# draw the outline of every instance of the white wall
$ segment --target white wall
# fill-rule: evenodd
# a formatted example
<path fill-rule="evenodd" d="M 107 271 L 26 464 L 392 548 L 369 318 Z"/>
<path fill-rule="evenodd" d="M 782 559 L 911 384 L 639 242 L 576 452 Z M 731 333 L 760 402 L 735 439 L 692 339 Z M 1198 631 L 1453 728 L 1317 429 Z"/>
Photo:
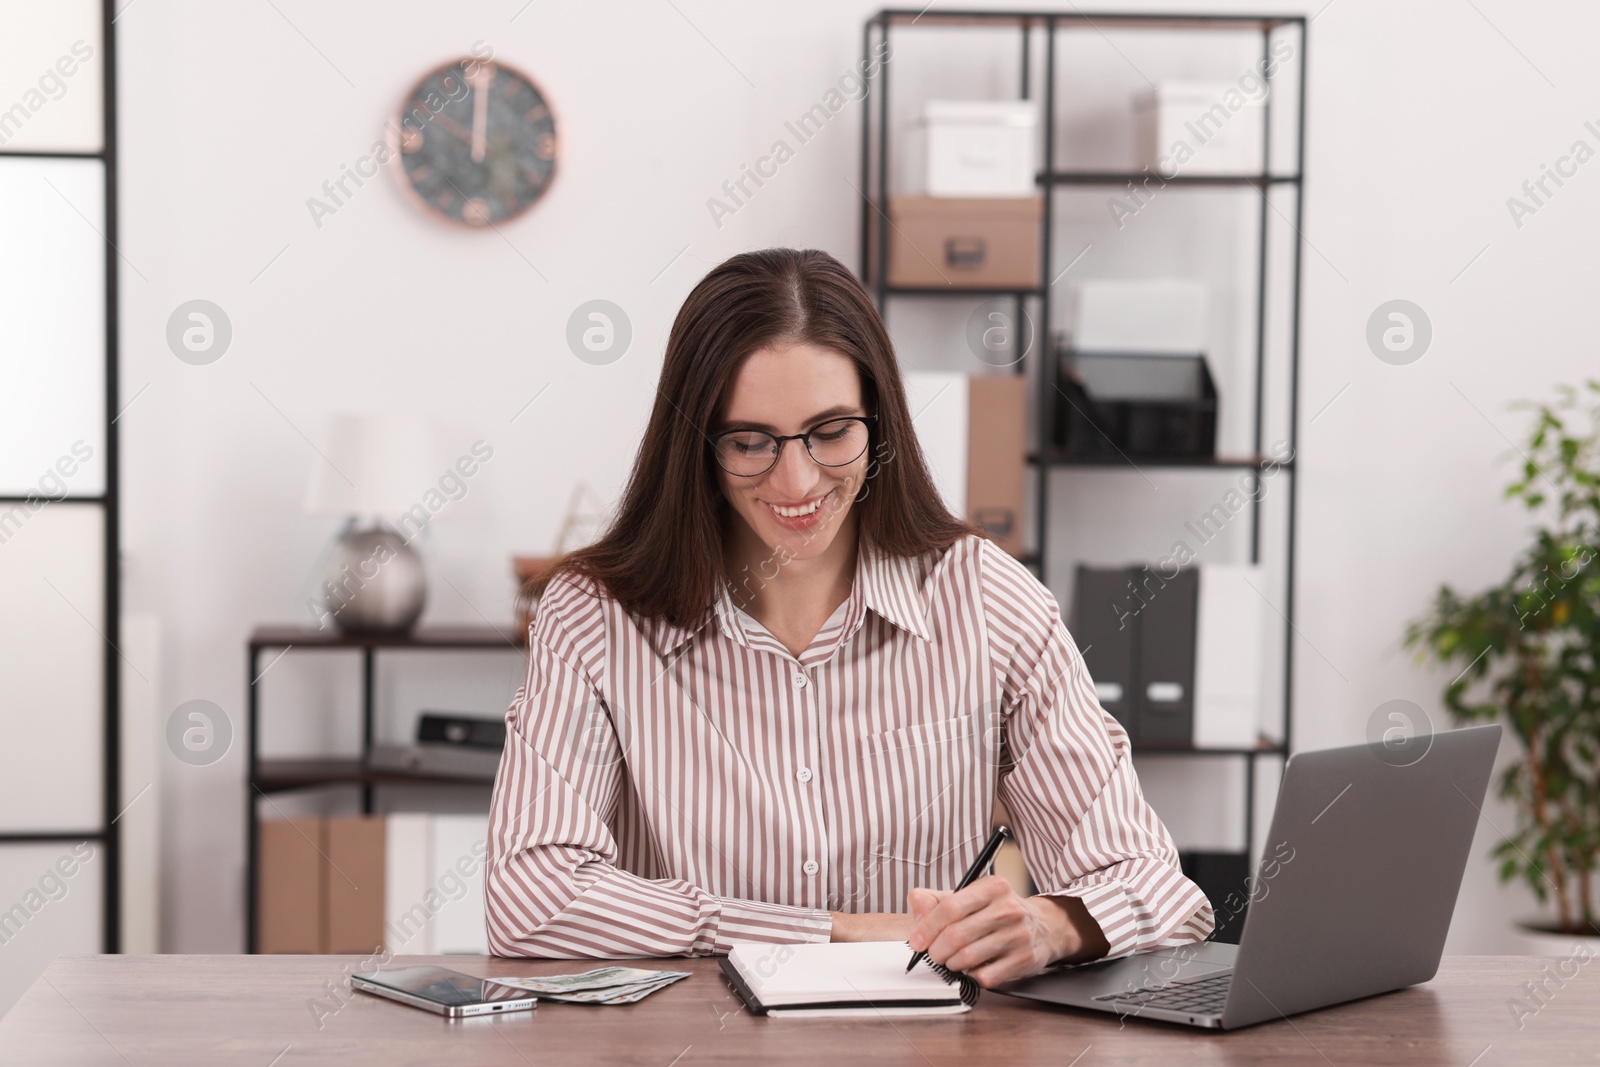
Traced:
<path fill-rule="evenodd" d="M 831 0 L 777 7 L 699 0 L 570 5 L 493 0 L 460 4 L 140 1 L 120 16 L 124 399 L 137 397 L 123 417 L 127 607 L 162 619 L 161 708 L 209 698 L 243 723 L 245 635 L 260 621 L 309 621 L 303 605 L 332 524 L 299 511 L 323 416 L 341 408 L 401 408 L 440 419 L 453 454 L 483 437 L 496 456 L 433 526 L 427 622 L 510 621 L 510 553 L 548 548 L 575 476 L 614 498 L 648 409 L 665 334 L 681 299 L 706 269 L 736 251 L 773 244 L 824 247 L 854 265 L 860 108 L 850 106 L 719 230 L 704 203 L 856 62 L 868 3 Z M 1401 695 L 1437 712 L 1441 678 L 1415 670 L 1396 642 L 1440 579 L 1472 586 L 1500 576 L 1526 522 L 1496 499 L 1519 423 L 1504 405 L 1593 368 L 1587 319 L 1598 272 L 1587 240 L 1600 220 L 1600 164 L 1593 164 L 1517 230 L 1503 202 L 1583 132 L 1600 79 L 1585 50 L 1600 29 L 1600 11 L 1579 2 L 1519 5 L 1333 0 L 1312 25 L 1303 398 L 1302 468 L 1298 743 L 1308 747 L 1358 740 L 1372 708 Z M 544 203 L 499 233 L 454 230 L 417 214 L 383 174 L 317 228 L 304 201 L 367 150 L 413 79 L 480 40 L 539 80 L 555 102 L 565 141 L 559 176 Z M 243 762 L 239 744 L 211 768 L 166 762 L 166 948 L 225 952 L 241 945 Z M 1485 854 L 1496 833 L 1485 826 L 1458 913 L 1453 951 L 1508 949 L 1507 918 L 1530 910 L 1522 893 L 1498 889 Z M 565 350 L 564 322 L 576 304 L 600 296 L 623 305 L 635 326 L 632 351 L 611 367 L 589 367 Z M 1380 364 L 1362 341 L 1368 313 L 1395 296 L 1421 303 L 1434 322 L 1433 350 L 1409 368 Z M 194 297 L 219 303 L 233 322 L 233 347 L 209 367 L 180 363 L 163 341 L 168 314 Z M 349 738 L 331 720 L 349 688 L 295 651 L 272 670 L 294 694 L 300 737 Z M 510 655 L 508 665 L 456 668 L 475 708 L 497 713 L 521 677 Z M 1167 0 L 1161 8 L 1200 10 L 1213 5 Z M 1316 11 L 1287 0 L 1266 9 Z M 416 708 L 391 695 L 395 715 Z"/>

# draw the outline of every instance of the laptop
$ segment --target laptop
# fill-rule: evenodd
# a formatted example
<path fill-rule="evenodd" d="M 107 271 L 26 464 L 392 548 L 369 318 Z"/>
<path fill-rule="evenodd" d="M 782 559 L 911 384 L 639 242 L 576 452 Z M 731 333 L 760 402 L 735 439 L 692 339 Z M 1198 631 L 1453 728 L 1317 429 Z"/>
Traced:
<path fill-rule="evenodd" d="M 1403 746 L 1375 743 L 1295 754 L 1287 761 L 1258 876 L 1238 894 L 1250 900 L 1239 945 L 1205 942 L 1070 967 L 998 987 L 997 992 L 1042 1002 L 1205 1028 L 1239 1028 L 1426 982 L 1436 974 L 1501 736 L 1498 724 L 1409 737 Z"/>

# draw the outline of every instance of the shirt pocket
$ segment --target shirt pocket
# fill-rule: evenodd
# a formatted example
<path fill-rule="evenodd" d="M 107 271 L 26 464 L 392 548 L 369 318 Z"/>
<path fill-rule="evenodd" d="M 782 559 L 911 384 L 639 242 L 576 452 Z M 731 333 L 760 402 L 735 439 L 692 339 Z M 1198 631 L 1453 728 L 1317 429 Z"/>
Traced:
<path fill-rule="evenodd" d="M 942 885 L 953 867 L 956 878 L 974 850 L 970 838 L 985 833 L 994 794 L 994 781 L 983 760 L 981 720 L 969 715 L 940 719 L 869 735 L 865 743 L 864 762 L 872 780 L 866 792 L 876 803 L 884 861 L 906 866 L 906 875 L 917 885 Z"/>

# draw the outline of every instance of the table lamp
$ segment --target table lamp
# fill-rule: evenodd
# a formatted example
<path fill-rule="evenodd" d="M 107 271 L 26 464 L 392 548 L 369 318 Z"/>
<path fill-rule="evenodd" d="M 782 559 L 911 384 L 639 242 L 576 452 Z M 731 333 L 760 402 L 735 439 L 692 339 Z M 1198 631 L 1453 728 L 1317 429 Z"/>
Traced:
<path fill-rule="evenodd" d="M 422 613 L 426 596 L 426 582 L 421 558 L 409 543 L 426 524 L 427 518 L 412 524 L 411 538 L 401 536 L 405 516 L 431 515 L 421 500 L 442 469 L 429 425 L 421 418 L 391 413 L 335 415 L 329 418 L 325 446 L 314 460 L 304 505 L 308 513 L 347 519 L 321 586 L 324 627 L 330 618 L 343 632 L 401 634 L 410 630 Z"/>

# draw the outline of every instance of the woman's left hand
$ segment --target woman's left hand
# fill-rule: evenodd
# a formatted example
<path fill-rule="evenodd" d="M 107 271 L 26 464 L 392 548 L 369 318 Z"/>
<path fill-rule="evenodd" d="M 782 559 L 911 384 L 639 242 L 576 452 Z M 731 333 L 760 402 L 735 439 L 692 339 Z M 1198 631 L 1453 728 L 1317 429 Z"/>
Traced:
<path fill-rule="evenodd" d="M 1020 897 L 1005 878 L 990 875 L 957 892 L 913 888 L 907 898 L 915 925 L 908 942 L 914 951 L 926 951 L 930 959 L 956 972 L 966 973 L 986 989 L 1039 973 L 1056 961 L 1093 959 L 1107 952 L 1107 944 L 1099 926 L 1076 897 Z"/>

